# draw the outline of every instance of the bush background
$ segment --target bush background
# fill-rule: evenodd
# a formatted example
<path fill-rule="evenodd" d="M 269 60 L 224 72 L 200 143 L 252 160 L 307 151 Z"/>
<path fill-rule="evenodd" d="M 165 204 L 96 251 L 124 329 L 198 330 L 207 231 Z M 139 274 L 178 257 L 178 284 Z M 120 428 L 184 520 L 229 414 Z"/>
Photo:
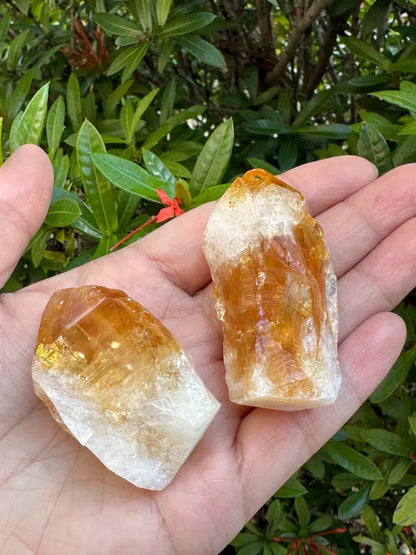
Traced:
<path fill-rule="evenodd" d="M 311 160 L 356 153 L 374 162 L 381 174 L 398 165 L 416 161 L 416 1 L 298 0 L 221 0 L 183 2 L 168 0 L 13 0 L 0 5 L 0 113 L 2 124 L 0 163 L 22 143 L 39 143 L 49 154 L 55 173 L 54 193 L 47 218 L 29 246 L 3 291 L 11 291 L 108 253 L 110 248 L 130 231 L 152 220 L 128 241 L 134 241 L 161 224 L 153 221 L 163 206 L 155 190 L 160 188 L 172 199 L 176 196 L 184 210 L 220 197 L 232 179 L 252 167 L 262 167 L 276 174 Z M 408 333 L 405 349 L 384 382 L 344 428 L 289 480 L 224 552 L 243 555 L 296 553 L 383 554 L 410 553 L 416 547 L 416 403 L 415 399 L 416 313 L 413 293 L 395 309 L 406 321 Z"/>

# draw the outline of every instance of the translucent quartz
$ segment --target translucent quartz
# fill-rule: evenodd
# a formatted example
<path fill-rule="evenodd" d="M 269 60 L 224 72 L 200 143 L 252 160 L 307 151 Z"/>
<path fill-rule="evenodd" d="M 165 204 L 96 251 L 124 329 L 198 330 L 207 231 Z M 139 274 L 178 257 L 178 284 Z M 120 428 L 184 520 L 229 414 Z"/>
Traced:
<path fill-rule="evenodd" d="M 209 426 L 219 408 L 219 403 L 206 388 L 196 373 L 191 360 L 168 330 L 151 314 L 121 291 L 95 286 L 86 286 L 57 291 L 51 298 L 42 317 L 33 364 L 33 377 L 36 393 L 48 407 L 55 419 L 81 443 L 90 449 L 109 469 L 139 487 L 156 490 L 166 487 Z"/>
<path fill-rule="evenodd" d="M 340 373 L 337 358 L 337 313 L 336 280 L 320 226 L 307 212 L 302 195 L 291 187 L 263 170 L 252 170 L 236 180 L 218 202 L 208 222 L 204 240 L 205 254 L 210 267 L 217 297 L 217 313 L 223 325 L 226 378 L 231 400 L 239 404 L 287 410 L 303 409 L 332 403 L 336 398 L 340 385 Z"/>

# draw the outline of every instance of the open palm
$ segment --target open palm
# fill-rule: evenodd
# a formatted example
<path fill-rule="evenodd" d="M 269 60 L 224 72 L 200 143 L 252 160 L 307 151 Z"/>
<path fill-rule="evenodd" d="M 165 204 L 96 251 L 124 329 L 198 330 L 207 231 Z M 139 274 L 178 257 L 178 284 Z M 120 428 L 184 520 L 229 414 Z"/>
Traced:
<path fill-rule="evenodd" d="M 416 187 L 414 166 L 403 166 L 376 180 L 373 166 L 361 158 L 347 156 L 308 164 L 286 173 L 282 178 L 304 193 L 309 209 L 324 229 L 339 281 L 340 337 L 339 352 L 343 381 L 338 401 L 330 407 L 288 413 L 243 407 L 229 403 L 225 386 L 220 327 L 216 319 L 209 271 L 201 249 L 202 235 L 213 205 L 204 205 L 167 224 L 131 246 L 72 271 L 31 286 L 14 294 L 5 294 L 0 298 L 0 552 L 6 554 L 146 554 L 215 554 L 223 548 L 276 489 L 343 425 L 381 380 L 400 352 L 406 334 L 402 320 L 388 311 L 416 285 Z M 95 284 L 122 289 L 152 312 L 170 329 L 190 355 L 207 387 L 222 403 L 222 408 L 205 435 L 172 482 L 163 492 L 140 490 L 108 471 L 93 455 L 62 430 L 34 394 L 31 379 L 31 363 L 41 312 L 56 289 L 83 284 Z M 18 150 L 0 170 L 0 282 L 5 283 L 28 241 L 42 221 L 49 203 L 52 179 L 48 158 L 37 147 L 27 146 Z"/>

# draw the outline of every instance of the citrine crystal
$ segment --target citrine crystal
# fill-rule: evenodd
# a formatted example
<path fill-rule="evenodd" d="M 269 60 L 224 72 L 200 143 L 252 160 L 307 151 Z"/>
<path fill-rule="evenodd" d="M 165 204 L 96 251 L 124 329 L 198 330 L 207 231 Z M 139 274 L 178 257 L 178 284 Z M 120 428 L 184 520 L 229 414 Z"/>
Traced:
<path fill-rule="evenodd" d="M 167 486 L 201 437 L 219 409 L 219 403 L 206 388 L 196 373 L 190 358 L 181 348 L 170 332 L 150 313 L 123 292 L 96 286 L 85 286 L 57 291 L 51 298 L 42 317 L 32 371 L 36 393 L 48 407 L 55 419 L 81 443 L 90 449 L 109 469 L 139 487 L 158 490 Z"/>
<path fill-rule="evenodd" d="M 242 178 L 237 178 L 217 204 L 208 223 L 204 240 L 204 251 L 211 270 L 217 298 L 217 313 L 223 325 L 226 378 L 231 400 L 239 404 L 287 410 L 301 409 L 329 404 L 335 400 L 340 386 L 340 373 L 337 358 L 337 315 L 336 280 L 320 226 L 306 211 L 303 196 L 290 186 L 263 170 L 248 171 Z"/>

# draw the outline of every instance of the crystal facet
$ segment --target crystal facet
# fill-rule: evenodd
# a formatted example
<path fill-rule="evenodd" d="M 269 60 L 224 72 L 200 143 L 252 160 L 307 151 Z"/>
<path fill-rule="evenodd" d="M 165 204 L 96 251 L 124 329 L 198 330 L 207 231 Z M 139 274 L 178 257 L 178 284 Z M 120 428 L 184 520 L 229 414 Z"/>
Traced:
<path fill-rule="evenodd" d="M 329 404 L 335 400 L 340 386 L 340 373 L 337 358 L 337 314 L 336 279 L 320 226 L 307 212 L 303 197 L 299 192 L 265 171 L 256 169 L 248 172 L 241 178 L 237 178 L 217 204 L 208 223 L 204 240 L 204 251 L 211 270 L 217 301 L 217 313 L 223 325 L 226 378 L 231 400 L 239 404 L 286 410 L 294 410 Z"/>
<path fill-rule="evenodd" d="M 94 286 L 58 290 L 51 298 L 42 317 L 32 371 L 36 393 L 48 407 L 55 419 L 81 443 L 90 449 L 109 469 L 139 487 L 158 490 L 167 486 L 210 424 L 219 408 L 219 403 L 206 388 L 196 373 L 191 360 L 168 330 L 149 312 L 121 291 Z"/>

